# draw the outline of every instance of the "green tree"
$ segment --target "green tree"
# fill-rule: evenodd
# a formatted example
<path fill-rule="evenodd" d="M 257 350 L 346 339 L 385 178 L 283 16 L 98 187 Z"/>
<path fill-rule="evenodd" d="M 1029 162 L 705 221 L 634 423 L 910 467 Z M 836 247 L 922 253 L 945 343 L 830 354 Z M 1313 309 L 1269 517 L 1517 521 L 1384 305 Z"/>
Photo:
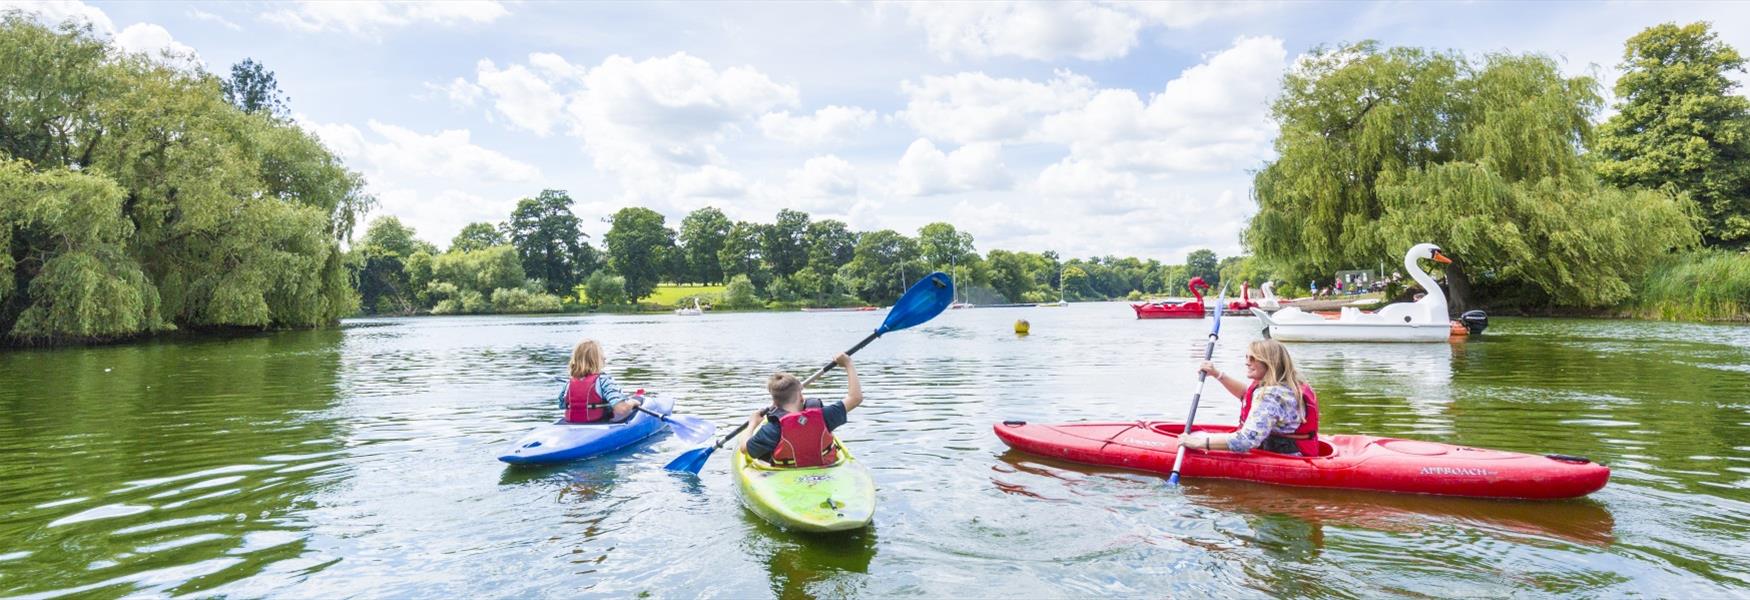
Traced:
<path fill-rule="evenodd" d="M 96 192 L 82 191 L 78 211 L 17 215 L 40 202 L 9 206 L 7 255 L 12 278 L 0 314 L 0 328 L 15 340 L 50 343 L 122 337 L 176 327 L 308 327 L 324 325 L 357 310 L 358 299 L 349 282 L 348 261 L 338 247 L 373 201 L 363 190 L 363 182 L 305 130 L 262 113 L 247 113 L 228 103 L 211 75 L 178 71 L 118 51 L 86 27 L 45 28 L 14 12 L 0 17 L 0 153 L 25 162 L 14 183 L 45 199 L 94 184 L 88 179 L 56 176 L 70 170 L 119 188 L 121 202 L 107 205 Z M 124 236 L 108 250 L 80 259 L 78 247 L 58 240 L 53 232 L 83 219 L 89 224 L 114 219 L 130 224 L 125 230 L 98 229 Z M 59 312 L 82 304 L 63 294 L 84 294 L 115 307 L 94 311 Z M 122 289 L 104 281 L 133 282 L 156 289 L 139 291 L 138 302 L 110 293 Z M 100 219 L 79 216 L 93 210 L 107 211 Z"/>
<path fill-rule="evenodd" d="M 1220 283 L 1220 264 L 1216 254 L 1212 251 L 1207 249 L 1199 249 L 1191 252 L 1186 256 L 1185 271 L 1188 277 L 1201 277 L 1211 286 L 1219 289 Z"/>
<path fill-rule="evenodd" d="M 762 287 L 771 279 L 771 272 L 763 259 L 762 246 L 764 237 L 762 225 L 746 222 L 737 222 L 732 225 L 718 256 L 724 276 L 730 278 L 739 275 L 745 276 L 757 287 Z"/>
<path fill-rule="evenodd" d="M 1607 181 L 1618 186 L 1650 188 L 1685 194 L 1700 207 L 1704 244 L 1739 248 L 1750 245 L 1750 99 L 1736 92 L 1740 84 L 1730 76 L 1745 73 L 1745 59 L 1734 49 L 1721 41 L 1705 22 L 1681 26 L 1670 22 L 1646 29 L 1626 42 L 1615 91 L 1620 101 L 1617 114 L 1599 128 L 1598 173 Z"/>
<path fill-rule="evenodd" d="M 274 73 L 252 58 L 247 58 L 231 67 L 231 76 L 220 83 L 226 101 L 246 112 L 261 113 L 276 119 L 286 119 L 289 115 L 289 99 L 280 90 Z"/>
<path fill-rule="evenodd" d="M 858 239 L 857 233 L 851 231 L 845 223 L 837 220 L 827 219 L 810 223 L 805 237 L 808 250 L 808 267 L 821 276 L 829 278 L 840 267 L 852 261 Z"/>
<path fill-rule="evenodd" d="M 683 249 L 694 275 L 702 283 L 720 283 L 724 281 L 723 263 L 719 255 L 725 244 L 733 224 L 721 211 L 713 207 L 704 207 L 691 212 L 683 219 L 678 236 L 679 243 Z"/>
<path fill-rule="evenodd" d="M 758 308 L 761 304 L 755 286 L 747 276 L 738 274 L 730 278 L 726 286 L 724 297 L 721 304 L 724 308 L 739 309 Z"/>
<path fill-rule="evenodd" d="M 1061 276 L 1064 289 L 1064 293 L 1067 298 L 1078 300 L 1091 299 L 1106 299 L 1105 295 L 1099 293 L 1091 287 L 1088 275 L 1080 266 L 1067 266 Z"/>
<path fill-rule="evenodd" d="M 395 216 L 384 216 L 373 220 L 359 244 L 354 249 L 357 286 L 363 310 L 368 313 L 409 313 L 416 304 L 415 291 L 424 287 L 414 287 L 407 271 L 406 262 L 415 254 L 423 251 L 429 256 L 430 250 L 422 247 L 423 242 L 417 240 L 413 229 L 404 225 Z"/>
<path fill-rule="evenodd" d="M 583 285 L 588 302 L 598 307 L 624 305 L 629 303 L 625 289 L 626 282 L 624 278 L 610 273 L 604 270 L 598 270 L 591 275 Z"/>
<path fill-rule="evenodd" d="M 806 240 L 806 235 L 809 225 L 809 217 L 807 213 L 788 209 L 779 210 L 774 224 L 762 229 L 761 256 L 776 276 L 788 277 L 806 266 L 809 256 Z"/>
<path fill-rule="evenodd" d="M 916 241 L 892 230 L 880 230 L 860 235 L 852 260 L 840 271 L 851 279 L 854 286 L 853 291 L 867 303 L 889 303 L 899 297 L 912 281 L 924 275 L 927 271 Z"/>
<path fill-rule="evenodd" d="M 663 274 L 665 255 L 673 245 L 672 231 L 664 226 L 665 217 L 651 209 L 639 207 L 626 207 L 615 213 L 611 228 L 604 238 L 610 263 L 615 272 L 626 279 L 626 292 L 635 302 L 653 293 Z"/>
<path fill-rule="evenodd" d="M 941 222 L 934 222 L 920 228 L 917 240 L 924 259 L 932 268 L 947 271 L 951 265 L 965 264 L 970 259 L 976 257 L 976 251 L 973 245 L 973 238 L 969 233 L 960 232 L 952 225 Z"/>
<path fill-rule="evenodd" d="M 581 230 L 580 219 L 570 210 L 574 200 L 563 190 L 545 189 L 534 198 L 526 198 L 519 201 L 504 229 L 521 259 L 523 268 L 529 277 L 539 280 L 546 291 L 555 294 L 568 294 L 592 268 L 593 252 Z"/>
<path fill-rule="evenodd" d="M 450 251 L 476 251 L 495 246 L 508 244 L 508 240 L 500 230 L 492 224 L 481 222 L 467 224 L 453 239 L 450 246 Z"/>
<path fill-rule="evenodd" d="M 1655 194 L 1623 194 L 1601 186 L 1581 153 L 1591 136 L 1591 117 L 1603 103 L 1591 78 L 1565 78 L 1551 59 L 1536 55 L 1490 55 L 1479 61 L 1403 48 L 1380 51 L 1370 43 L 1316 52 L 1285 77 L 1283 93 L 1272 109 L 1282 128 L 1276 144 L 1278 158 L 1256 174 L 1255 186 L 1260 208 L 1243 238 L 1254 254 L 1301 281 L 1353 265 L 1396 264 L 1409 245 L 1427 240 L 1441 245 L 1455 261 L 1446 268 L 1451 308 L 1462 311 L 1469 304 L 1473 277 L 1498 290 L 1532 285 L 1554 303 L 1578 305 L 1609 303 L 1627 293 L 1622 281 L 1637 277 L 1648 256 L 1688 244 L 1694 235 L 1675 200 Z"/>

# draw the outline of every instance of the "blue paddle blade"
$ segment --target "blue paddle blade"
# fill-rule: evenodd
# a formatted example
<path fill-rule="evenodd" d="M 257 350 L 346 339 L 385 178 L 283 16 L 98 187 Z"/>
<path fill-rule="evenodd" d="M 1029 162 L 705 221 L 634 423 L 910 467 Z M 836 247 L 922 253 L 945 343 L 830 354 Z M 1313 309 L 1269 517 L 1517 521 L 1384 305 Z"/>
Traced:
<path fill-rule="evenodd" d="M 667 464 L 664 468 L 671 471 L 684 472 L 694 474 L 698 474 L 716 448 L 713 444 L 685 452 Z"/>
<path fill-rule="evenodd" d="M 928 321 L 948 308 L 954 297 L 954 284 L 950 276 L 941 272 L 933 272 L 923 278 L 910 287 L 900 299 L 892 306 L 886 319 L 876 331 L 882 333 L 902 330 Z"/>
<path fill-rule="evenodd" d="M 664 419 L 678 438 L 687 443 L 693 445 L 699 444 L 709 440 L 715 433 L 716 425 L 697 417 L 686 415 L 670 415 Z"/>
<path fill-rule="evenodd" d="M 1168 481 L 1168 485 L 1176 486 L 1179 480 L 1179 476 L 1176 472 L 1169 475 Z"/>

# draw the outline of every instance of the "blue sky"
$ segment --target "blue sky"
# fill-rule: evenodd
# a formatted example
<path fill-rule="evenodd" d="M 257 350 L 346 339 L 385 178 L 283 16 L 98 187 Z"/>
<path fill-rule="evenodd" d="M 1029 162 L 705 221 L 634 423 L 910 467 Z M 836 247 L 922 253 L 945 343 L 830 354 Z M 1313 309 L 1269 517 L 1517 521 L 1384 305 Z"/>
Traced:
<path fill-rule="evenodd" d="M 1238 233 L 1251 213 L 1250 172 L 1270 160 L 1275 129 L 1266 111 L 1283 71 L 1314 47 L 1360 40 L 1472 52 L 1537 52 L 1556 56 L 1572 74 L 1595 74 L 1610 85 L 1624 39 L 1657 22 L 1710 20 L 1725 43 L 1750 52 L 1750 3 L 1417 2 L 1389 3 L 762 3 L 284 2 L 0 2 L 0 8 L 24 8 L 47 19 L 82 18 L 134 51 L 182 53 L 182 62 L 221 72 L 248 56 L 274 70 L 298 120 L 367 177 L 381 207 L 442 247 L 468 221 L 503 221 L 517 200 L 549 187 L 569 190 L 590 233 L 606 231 L 601 218 L 626 204 L 652 207 L 676 222 L 690 209 L 715 205 L 737 219 L 769 221 L 779 208 L 796 208 L 861 229 L 893 228 L 910 234 L 926 222 L 945 220 L 973 233 L 980 249 L 1055 250 L 1077 256 L 1113 254 L 1180 261 L 1188 250 L 1207 246 L 1224 255 L 1239 252 Z"/>

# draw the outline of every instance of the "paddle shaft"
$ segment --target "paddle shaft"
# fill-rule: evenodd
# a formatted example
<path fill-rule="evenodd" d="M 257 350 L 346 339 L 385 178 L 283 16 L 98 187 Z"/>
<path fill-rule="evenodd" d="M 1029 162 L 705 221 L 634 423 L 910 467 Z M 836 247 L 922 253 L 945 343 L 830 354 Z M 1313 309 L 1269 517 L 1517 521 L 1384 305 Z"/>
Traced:
<path fill-rule="evenodd" d="M 1172 470 L 1169 476 L 1169 484 L 1176 485 L 1186 452 L 1186 446 L 1182 443 L 1185 436 L 1191 433 L 1196 413 L 1200 403 L 1200 398 L 1207 379 L 1207 372 L 1199 370 L 1198 385 L 1193 398 L 1180 440 Z M 1223 309 L 1222 303 L 1225 299 L 1225 285 L 1222 294 L 1218 297 L 1213 318 L 1215 322 L 1206 345 L 1205 362 L 1212 360 L 1216 344 L 1219 338 L 1220 320 Z"/>
<path fill-rule="evenodd" d="M 836 366 L 836 361 L 828 363 L 801 383 L 804 389 Z M 746 428 L 751 421 L 745 421 L 727 434 L 713 446 L 720 449 L 731 439 L 732 439 Z M 845 352 L 848 356 L 854 354 L 881 336 L 881 331 L 873 333 Z"/>

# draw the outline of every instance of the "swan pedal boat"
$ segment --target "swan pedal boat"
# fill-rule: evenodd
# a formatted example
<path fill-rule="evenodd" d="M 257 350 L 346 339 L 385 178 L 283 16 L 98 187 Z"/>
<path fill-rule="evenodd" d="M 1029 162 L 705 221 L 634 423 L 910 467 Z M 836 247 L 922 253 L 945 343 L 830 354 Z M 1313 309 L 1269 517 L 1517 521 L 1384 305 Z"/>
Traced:
<path fill-rule="evenodd" d="M 1454 326 L 1448 315 L 1446 297 L 1439 285 L 1417 265 L 1417 259 L 1428 259 L 1440 263 L 1451 263 L 1439 247 L 1428 242 L 1412 246 L 1403 258 L 1405 270 L 1427 293 L 1417 302 L 1389 304 L 1376 312 L 1366 313 L 1352 307 L 1344 307 L 1335 320 L 1291 306 L 1272 313 L 1256 307 L 1251 311 L 1263 322 L 1267 336 L 1282 341 L 1329 342 L 1445 342 L 1454 336 Z"/>

